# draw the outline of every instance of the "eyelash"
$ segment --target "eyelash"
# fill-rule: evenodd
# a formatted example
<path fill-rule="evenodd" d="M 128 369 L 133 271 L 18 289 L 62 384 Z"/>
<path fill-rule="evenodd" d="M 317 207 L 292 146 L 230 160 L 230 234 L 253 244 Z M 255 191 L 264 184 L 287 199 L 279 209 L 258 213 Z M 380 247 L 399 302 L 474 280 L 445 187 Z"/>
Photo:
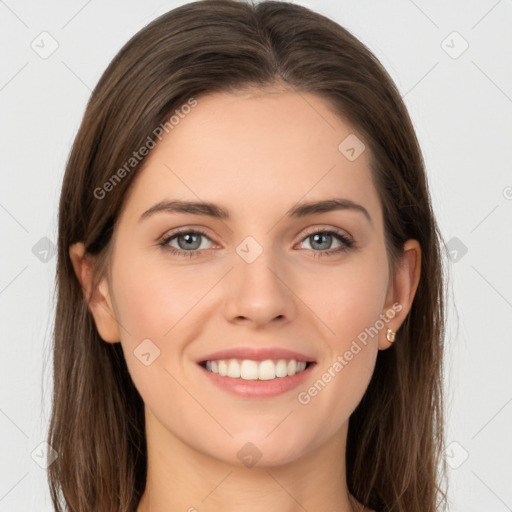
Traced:
<path fill-rule="evenodd" d="M 313 257 L 317 258 L 326 256 L 330 256 L 347 251 L 355 246 L 355 242 L 350 238 L 341 232 L 336 230 L 317 229 L 310 232 L 306 233 L 301 242 L 312 236 L 319 233 L 333 235 L 336 239 L 344 244 L 344 246 L 335 249 L 331 249 L 324 251 L 312 251 L 315 253 Z M 210 239 L 206 232 L 196 228 L 194 229 L 182 229 L 172 233 L 171 235 L 165 237 L 159 241 L 159 245 L 165 250 L 174 255 L 191 258 L 194 257 L 199 256 L 201 251 L 199 250 L 186 251 L 174 248 L 168 245 L 170 241 L 182 234 L 198 234 Z"/>

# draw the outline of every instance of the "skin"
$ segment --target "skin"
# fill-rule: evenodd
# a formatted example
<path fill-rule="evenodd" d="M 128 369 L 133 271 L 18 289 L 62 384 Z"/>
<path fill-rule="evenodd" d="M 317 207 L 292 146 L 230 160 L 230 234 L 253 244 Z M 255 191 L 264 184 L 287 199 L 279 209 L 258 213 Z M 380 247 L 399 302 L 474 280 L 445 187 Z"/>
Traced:
<path fill-rule="evenodd" d="M 354 130 L 331 111 L 322 98 L 280 88 L 229 93 L 217 93 L 198 98 L 198 105 L 152 150 L 132 186 L 114 233 L 110 276 L 104 278 L 96 289 L 91 290 L 91 261 L 80 242 L 70 248 L 70 257 L 87 296 L 100 335 L 106 343 L 121 342 L 131 376 L 145 403 L 148 450 L 148 480 L 138 512 L 233 510 L 243 504 L 244 511 L 347 511 L 358 510 L 346 487 L 345 452 L 349 417 L 363 396 L 372 375 L 378 350 L 390 348 L 385 335 L 387 327 L 397 331 L 408 313 L 418 285 L 421 253 L 417 240 L 407 241 L 394 281 L 389 275 L 380 200 L 371 178 L 368 147 L 355 161 L 349 161 L 337 147 Z M 305 384 L 278 397 L 260 399 L 235 396 L 212 385 L 195 362 L 210 352 L 239 345 L 284 347 L 313 356 L 318 364 Z M 308 404 L 298 403 L 297 392 L 307 390 L 346 351 L 361 332 L 374 325 L 381 315 L 391 310 L 396 303 L 401 309 Z M 139 222 L 142 213 L 165 198 L 211 201 L 229 210 L 230 221 L 194 214 L 160 212 Z M 157 244 L 160 238 L 177 228 L 203 228 L 207 232 L 194 258 L 175 256 Z M 371 217 L 372 224 L 357 210 L 337 210 L 300 218 L 287 218 L 286 211 L 298 203 L 334 198 L 345 197 L 365 207 Z M 315 258 L 315 254 L 344 245 L 335 238 L 318 248 L 307 229 L 339 230 L 356 241 L 354 247 L 336 254 Z M 138 345 L 148 337 L 160 350 L 160 356 L 147 367 L 133 354 Z M 254 238 L 264 251 L 250 265 L 235 251 L 248 235 Z M 252 467 L 245 467 L 236 454 L 249 441 L 261 451 L 261 459 Z M 169 245 L 186 252 L 186 241 L 177 237 Z"/>

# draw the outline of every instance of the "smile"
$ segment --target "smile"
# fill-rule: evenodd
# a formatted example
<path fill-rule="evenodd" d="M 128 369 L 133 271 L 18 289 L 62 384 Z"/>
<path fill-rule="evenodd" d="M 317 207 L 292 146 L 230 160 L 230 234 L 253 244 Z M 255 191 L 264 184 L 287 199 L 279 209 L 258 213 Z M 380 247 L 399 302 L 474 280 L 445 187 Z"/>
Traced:
<path fill-rule="evenodd" d="M 302 372 L 306 369 L 309 363 L 305 361 L 298 361 L 294 359 L 282 359 L 276 360 L 268 359 L 261 361 L 257 361 L 249 359 L 221 359 L 219 360 L 208 360 L 201 364 L 206 370 L 219 375 L 235 379 L 252 380 L 270 380 L 293 376 Z"/>
<path fill-rule="evenodd" d="M 314 362 L 298 361 L 294 359 L 261 360 L 239 359 L 212 359 L 200 363 L 196 366 L 206 378 L 208 382 L 222 390 L 242 398 L 263 399 L 284 395 L 301 385 L 304 386 L 306 379 L 310 378 L 312 372 L 318 363 Z"/>

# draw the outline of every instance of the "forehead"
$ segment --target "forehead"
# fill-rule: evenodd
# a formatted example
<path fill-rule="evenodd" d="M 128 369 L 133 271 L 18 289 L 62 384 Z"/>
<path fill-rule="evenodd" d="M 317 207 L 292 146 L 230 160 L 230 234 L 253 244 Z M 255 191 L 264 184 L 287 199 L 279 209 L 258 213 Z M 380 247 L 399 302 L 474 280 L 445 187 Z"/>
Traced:
<path fill-rule="evenodd" d="M 353 128 L 333 112 L 329 104 L 322 98 L 314 94 L 275 90 L 253 90 L 235 93 L 219 92 L 196 98 L 197 105 L 175 119 L 180 119 L 148 155 L 132 187 L 126 214 L 137 214 L 163 199 L 175 198 L 211 202 L 226 206 L 234 217 L 247 215 L 248 211 L 267 213 L 270 217 L 282 214 L 297 202 L 342 197 L 361 203 L 377 217 L 380 213 L 378 197 L 372 181 L 369 151 Z M 347 145 L 355 147 L 357 158 L 347 158 Z"/>

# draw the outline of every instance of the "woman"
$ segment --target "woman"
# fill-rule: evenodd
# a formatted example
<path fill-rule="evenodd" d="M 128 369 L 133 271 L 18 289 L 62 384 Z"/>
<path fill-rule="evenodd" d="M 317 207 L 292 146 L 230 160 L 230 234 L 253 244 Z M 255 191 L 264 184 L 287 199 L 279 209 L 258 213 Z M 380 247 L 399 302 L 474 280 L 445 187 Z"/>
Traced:
<path fill-rule="evenodd" d="M 442 346 L 444 331 L 444 284 L 441 239 L 431 205 L 422 156 L 408 113 L 389 75 L 367 48 L 337 23 L 306 8 L 283 2 L 249 3 L 215 0 L 185 4 L 154 20 L 123 47 L 102 76 L 91 97 L 68 161 L 61 194 L 54 358 L 54 399 L 48 441 L 60 456 L 48 469 L 54 509 L 75 511 L 266 510 L 434 512 L 446 500 L 440 486 L 443 469 Z"/>

